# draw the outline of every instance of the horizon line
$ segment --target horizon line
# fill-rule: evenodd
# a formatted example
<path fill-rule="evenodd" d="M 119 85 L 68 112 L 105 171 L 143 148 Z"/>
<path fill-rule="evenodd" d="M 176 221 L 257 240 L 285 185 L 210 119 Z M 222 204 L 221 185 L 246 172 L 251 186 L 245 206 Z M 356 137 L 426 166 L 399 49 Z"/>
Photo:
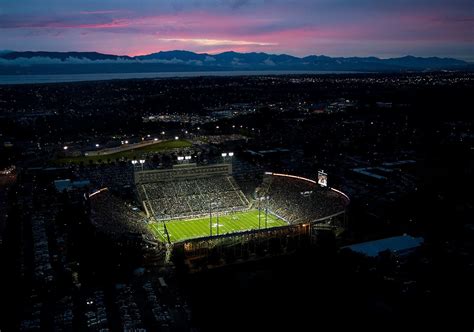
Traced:
<path fill-rule="evenodd" d="M 226 53 L 250 54 L 254 53 L 258 54 L 277 55 L 275 56 L 286 55 L 300 59 L 311 56 L 323 56 L 331 58 L 375 58 L 383 60 L 401 58 L 407 57 L 422 58 L 454 59 L 470 63 L 474 63 L 474 58 L 469 58 L 469 60 L 452 56 L 441 56 L 435 55 L 425 56 L 408 54 L 402 55 L 385 57 L 373 55 L 367 55 L 363 56 L 359 55 L 344 55 L 344 56 L 320 54 L 309 54 L 301 56 L 285 53 L 271 53 L 254 51 L 248 52 L 239 52 L 232 50 L 214 53 L 212 52 L 199 52 L 182 49 L 164 50 L 155 51 L 150 53 L 136 54 L 133 55 L 129 54 L 124 54 L 104 53 L 102 52 L 89 50 L 85 51 L 77 51 L 73 50 L 67 51 L 56 51 L 34 50 L 27 50 L 23 51 L 6 49 L 2 51 L 0 48 L 0 55 L 15 52 L 38 52 L 61 53 L 95 53 L 120 57 L 128 57 L 132 58 L 159 53 L 174 52 L 187 52 L 202 55 L 207 55 L 214 56 Z"/>

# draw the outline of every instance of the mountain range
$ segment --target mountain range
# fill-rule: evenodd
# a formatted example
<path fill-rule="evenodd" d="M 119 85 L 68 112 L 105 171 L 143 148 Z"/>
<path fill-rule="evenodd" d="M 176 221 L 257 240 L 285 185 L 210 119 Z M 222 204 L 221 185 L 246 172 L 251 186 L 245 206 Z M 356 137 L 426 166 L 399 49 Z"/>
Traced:
<path fill-rule="evenodd" d="M 396 58 L 381 59 L 376 57 L 330 57 L 322 55 L 312 55 L 304 57 L 297 57 L 285 54 L 251 53 L 240 53 L 231 51 L 218 54 L 195 53 L 188 51 L 176 50 L 174 51 L 165 51 L 133 57 L 92 52 L 30 52 L 0 51 L 0 75 L 31 74 L 56 74 L 158 72 L 215 71 L 327 71 L 384 72 L 428 71 L 451 70 L 474 70 L 474 64 L 461 60 L 450 58 L 405 56 Z"/>

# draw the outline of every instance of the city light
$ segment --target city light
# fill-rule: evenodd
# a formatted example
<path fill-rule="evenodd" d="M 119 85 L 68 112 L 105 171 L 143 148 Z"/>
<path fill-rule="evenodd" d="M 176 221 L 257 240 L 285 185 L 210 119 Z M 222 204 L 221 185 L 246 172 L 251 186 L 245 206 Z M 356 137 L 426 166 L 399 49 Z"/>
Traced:
<path fill-rule="evenodd" d="M 158 138 L 154 138 L 154 141 L 158 141 Z"/>
<path fill-rule="evenodd" d="M 228 155 L 229 157 L 233 157 L 234 155 L 234 153 L 233 152 L 229 152 Z"/>
<path fill-rule="evenodd" d="M 223 157 L 227 157 L 227 153 L 221 153 L 222 158 Z"/>
<path fill-rule="evenodd" d="M 180 161 L 184 160 L 184 157 L 183 156 L 179 156 L 178 155 L 177 160 Z"/>
<path fill-rule="evenodd" d="M 185 160 L 190 160 L 191 158 L 191 156 L 185 156 Z"/>
<path fill-rule="evenodd" d="M 68 149 L 68 146 L 64 146 L 63 149 L 66 150 Z"/>
<path fill-rule="evenodd" d="M 175 140 L 178 140 L 180 138 L 177 136 L 175 136 Z"/>
<path fill-rule="evenodd" d="M 98 148 L 100 145 L 98 144 L 94 144 L 96 145 L 94 146 Z"/>
<path fill-rule="evenodd" d="M 124 143 L 127 144 L 130 142 L 127 140 L 125 140 Z"/>

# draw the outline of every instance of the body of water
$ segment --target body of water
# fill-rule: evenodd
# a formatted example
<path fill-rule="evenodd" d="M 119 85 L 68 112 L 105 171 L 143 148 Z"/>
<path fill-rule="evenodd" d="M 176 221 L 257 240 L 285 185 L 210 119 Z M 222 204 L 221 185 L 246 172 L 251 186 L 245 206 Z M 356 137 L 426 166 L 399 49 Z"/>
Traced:
<path fill-rule="evenodd" d="M 36 84 L 53 83 L 74 82 L 97 81 L 124 79 L 150 79 L 177 78 L 192 77 L 215 76 L 249 76 L 272 75 L 291 75 L 304 74 L 308 75 L 335 74 L 353 74 L 358 72 L 340 71 L 254 71 L 205 71 L 201 72 L 156 72 L 134 73 L 103 73 L 81 74 L 36 75 L 0 75 L 0 85 L 17 84 Z"/>

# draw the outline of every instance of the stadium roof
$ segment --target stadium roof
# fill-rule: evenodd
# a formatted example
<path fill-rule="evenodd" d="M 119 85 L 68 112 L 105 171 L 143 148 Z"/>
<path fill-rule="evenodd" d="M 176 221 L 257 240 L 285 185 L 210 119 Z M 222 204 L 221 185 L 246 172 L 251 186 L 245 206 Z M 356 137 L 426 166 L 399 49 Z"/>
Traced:
<path fill-rule="evenodd" d="M 401 256 L 413 250 L 421 245 L 424 241 L 423 237 L 418 237 L 418 238 L 407 235 L 398 236 L 372 241 L 360 243 L 344 247 L 342 249 L 346 248 L 358 253 L 360 253 L 370 257 L 374 257 L 378 256 L 381 252 L 389 250 L 393 253 Z"/>

